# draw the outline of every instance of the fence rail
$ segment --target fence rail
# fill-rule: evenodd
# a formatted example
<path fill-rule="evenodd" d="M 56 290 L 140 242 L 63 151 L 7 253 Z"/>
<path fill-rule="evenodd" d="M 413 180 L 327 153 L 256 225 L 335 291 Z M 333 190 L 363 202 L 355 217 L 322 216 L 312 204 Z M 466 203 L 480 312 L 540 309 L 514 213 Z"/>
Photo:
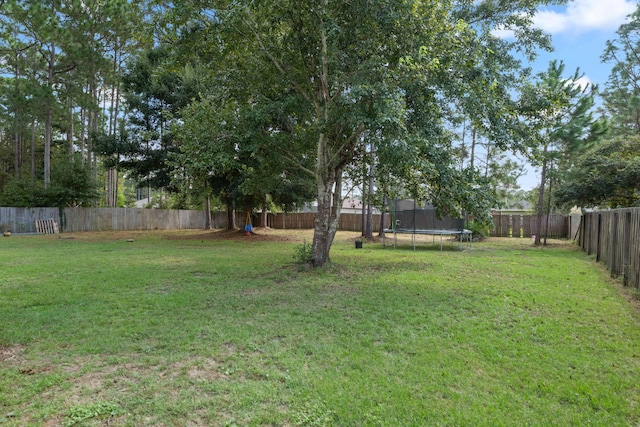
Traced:
<path fill-rule="evenodd" d="M 57 224 L 61 232 L 108 231 L 171 229 L 202 229 L 205 225 L 205 211 L 120 208 L 17 208 L 0 207 L 0 231 L 8 230 L 14 233 L 36 233 L 41 231 L 36 228 L 36 222 L 52 218 Z M 267 222 L 268 227 L 280 229 L 310 229 L 314 228 L 315 213 L 268 213 Z M 362 215 L 343 213 L 340 218 L 338 229 L 346 231 L 362 231 Z M 227 212 L 212 212 L 212 228 L 227 228 Z M 244 227 L 246 219 L 245 213 L 236 212 L 235 219 L 237 226 Z M 378 232 L 380 225 L 380 215 L 373 215 L 373 231 Z M 260 213 L 252 219 L 254 226 L 260 223 Z"/>
<path fill-rule="evenodd" d="M 596 261 L 606 265 L 610 271 L 612 277 L 622 277 L 625 285 L 640 289 L 640 208 L 628 208 L 615 210 L 584 213 L 579 232 L 579 244 L 588 255 L 596 254 Z"/>

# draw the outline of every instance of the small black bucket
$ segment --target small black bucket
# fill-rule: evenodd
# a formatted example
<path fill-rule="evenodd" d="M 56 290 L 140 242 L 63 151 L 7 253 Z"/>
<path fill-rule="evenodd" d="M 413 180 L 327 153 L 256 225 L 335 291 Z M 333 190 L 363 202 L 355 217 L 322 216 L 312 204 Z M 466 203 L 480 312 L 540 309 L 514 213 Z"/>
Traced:
<path fill-rule="evenodd" d="M 355 248 L 357 249 L 361 249 L 363 244 L 363 242 L 361 241 L 355 241 Z"/>

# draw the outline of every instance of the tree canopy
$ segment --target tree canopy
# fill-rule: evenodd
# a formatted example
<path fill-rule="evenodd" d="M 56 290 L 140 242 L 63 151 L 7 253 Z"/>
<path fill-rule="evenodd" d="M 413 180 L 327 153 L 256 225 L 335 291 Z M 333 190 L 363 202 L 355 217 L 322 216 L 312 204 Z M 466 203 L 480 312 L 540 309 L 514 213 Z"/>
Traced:
<path fill-rule="evenodd" d="M 603 101 L 602 110 L 607 121 L 605 129 L 601 129 L 600 138 L 589 150 L 576 157 L 574 163 L 565 168 L 567 172 L 564 184 L 556 190 L 559 203 L 584 207 L 614 207 L 638 206 L 640 201 L 640 180 L 638 174 L 638 161 L 640 154 L 638 139 L 640 129 L 640 4 L 627 23 L 619 26 L 616 39 L 608 41 L 601 60 L 612 64 L 612 69 L 603 93 Z"/>
<path fill-rule="evenodd" d="M 180 144 L 194 171 L 212 178 L 226 175 L 243 167 L 257 171 L 244 152 L 265 156 L 280 172 L 313 182 L 318 205 L 312 249 L 315 266 L 326 264 L 341 208 L 343 173 L 363 156 L 363 146 L 375 138 L 376 157 L 387 178 L 401 181 L 412 196 L 433 201 L 444 213 L 466 209 L 481 216 L 491 204 L 490 198 L 480 197 L 482 182 L 473 170 L 459 170 L 451 152 L 452 111 L 460 112 L 502 149 L 526 150 L 526 133 L 519 122 L 517 105 L 510 95 L 525 71 L 513 55 L 516 48 L 530 55 L 539 47 L 548 47 L 548 38 L 530 24 L 538 2 L 476 2 L 472 1 L 436 2 L 397 1 L 372 4 L 366 0 L 348 2 L 283 0 L 268 2 L 206 2 L 198 7 L 190 2 L 177 2 L 172 17 L 163 16 L 163 34 L 171 33 L 182 62 L 193 57 L 210 70 L 208 96 L 190 107 Z M 517 38 L 511 43 L 492 34 L 498 28 L 513 29 Z M 257 177 L 278 176 L 263 169 Z M 266 187 L 270 190 L 283 186 L 280 181 Z M 180 47 L 188 43 L 195 48 L 188 50 Z M 207 117 L 206 121 L 189 119 L 193 117 Z M 200 142 L 193 146 L 196 136 Z"/>
<path fill-rule="evenodd" d="M 571 169 L 567 183 L 556 191 L 560 203 L 570 203 L 585 207 L 608 207 L 612 208 L 638 206 L 640 199 L 640 135 L 624 137 L 620 136 L 597 145 L 580 157 L 576 165 Z"/>
<path fill-rule="evenodd" d="M 472 213 L 478 221 L 489 221 L 488 210 L 509 199 L 520 167 L 503 153 L 512 153 L 555 165 L 547 175 L 558 180 L 561 172 L 575 178 L 597 166 L 580 156 L 603 130 L 590 127 L 593 93 L 580 90 L 556 63 L 542 81 L 532 75 L 526 63 L 540 49 L 550 49 L 550 37 L 532 25 L 539 5 L 565 3 L 559 0 L 490 1 L 454 0 L 431 2 L 411 0 L 371 1 L 302 0 L 246 1 L 218 0 L 161 2 L 154 0 L 50 3 L 7 0 L 0 11 L 1 67 L 0 191 L 15 196 L 30 183 L 47 189 L 64 178 L 59 169 L 72 170 L 106 190 L 102 200 L 88 201 L 95 193 L 76 185 L 77 193 L 64 199 L 69 204 L 117 204 L 119 177 L 124 173 L 139 186 L 155 187 L 181 194 L 182 201 L 213 196 L 232 209 L 267 208 L 294 209 L 315 198 L 318 208 L 312 246 L 314 266 L 327 264 L 345 192 L 344 179 L 368 185 L 367 199 L 381 202 L 383 193 L 434 203 L 440 214 Z M 615 64 L 603 104 L 615 135 L 633 135 L 637 110 L 637 13 L 618 31 L 619 39 L 610 42 L 603 58 Z M 615 148 L 632 161 L 630 143 L 621 141 L 602 147 L 601 157 Z M 481 162 L 474 150 L 483 144 L 486 156 Z M 511 31 L 513 38 L 499 37 L 501 31 Z M 565 192 L 565 201 L 579 193 Z M 26 204 L 20 197 L 3 198 Z M 634 194 L 629 187 L 619 194 Z"/>

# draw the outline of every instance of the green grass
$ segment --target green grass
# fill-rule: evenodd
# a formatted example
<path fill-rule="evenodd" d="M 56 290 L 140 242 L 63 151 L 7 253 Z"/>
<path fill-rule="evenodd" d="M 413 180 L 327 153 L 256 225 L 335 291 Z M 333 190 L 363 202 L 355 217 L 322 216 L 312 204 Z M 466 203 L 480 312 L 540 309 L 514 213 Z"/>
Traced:
<path fill-rule="evenodd" d="M 317 271 L 300 271 L 292 263 L 298 247 L 311 233 L 262 232 L 263 236 L 230 239 L 210 238 L 211 233 L 195 232 L 74 234 L 49 237 L 13 237 L 0 239 L 0 425 L 223 426 L 502 426 L 629 426 L 640 425 L 640 320 L 634 308 L 592 260 L 572 246 L 555 241 L 551 248 L 534 248 L 528 240 L 495 239 L 475 244 L 472 251 L 458 252 L 452 243 L 441 253 L 438 245 L 419 245 L 415 252 L 406 244 L 397 250 L 366 242 L 363 249 L 354 249 L 355 234 L 338 234 L 332 253 L 333 266 Z"/>

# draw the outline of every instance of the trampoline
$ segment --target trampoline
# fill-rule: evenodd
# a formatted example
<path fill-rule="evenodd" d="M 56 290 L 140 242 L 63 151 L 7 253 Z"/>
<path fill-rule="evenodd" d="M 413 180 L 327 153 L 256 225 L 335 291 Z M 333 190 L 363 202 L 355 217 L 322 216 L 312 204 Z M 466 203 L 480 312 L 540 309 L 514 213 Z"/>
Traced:
<path fill-rule="evenodd" d="M 391 216 L 391 228 L 384 229 L 385 233 L 393 233 L 394 237 L 394 249 L 397 245 L 397 234 L 412 234 L 414 252 L 416 248 L 416 235 L 431 235 L 440 237 L 440 250 L 443 251 L 443 236 L 456 236 L 459 240 L 461 251 L 466 243 L 469 249 L 472 245 L 472 231 L 464 228 L 465 218 L 459 218 L 447 217 L 439 218 L 436 216 L 435 207 L 428 205 L 421 206 L 417 204 L 415 200 L 409 199 L 405 200 L 390 200 L 388 204 L 389 212 Z M 383 244 L 385 244 L 385 238 L 383 238 Z"/>

